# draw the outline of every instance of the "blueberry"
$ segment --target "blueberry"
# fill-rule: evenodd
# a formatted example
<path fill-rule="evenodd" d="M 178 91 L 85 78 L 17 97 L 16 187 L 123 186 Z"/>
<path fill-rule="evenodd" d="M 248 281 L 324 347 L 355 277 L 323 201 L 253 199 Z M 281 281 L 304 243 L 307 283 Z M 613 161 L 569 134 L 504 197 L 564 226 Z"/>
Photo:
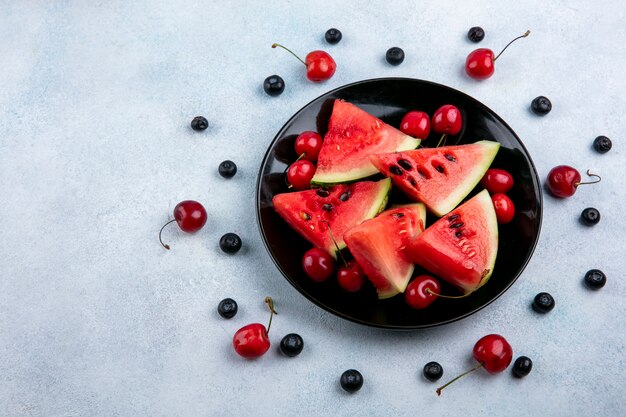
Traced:
<path fill-rule="evenodd" d="M 196 131 L 202 131 L 208 128 L 208 122 L 206 118 L 202 116 L 197 116 L 192 119 L 191 124 L 191 128 Z"/>
<path fill-rule="evenodd" d="M 586 208 L 582 211 L 580 219 L 581 219 L 582 223 L 588 226 L 592 226 L 600 222 L 601 217 L 600 213 L 597 209 L 590 207 Z"/>
<path fill-rule="evenodd" d="M 520 378 L 524 377 L 530 373 L 532 369 L 533 364 L 531 359 L 525 356 L 521 356 L 516 359 L 513 366 L 512 371 L 515 377 Z"/>
<path fill-rule="evenodd" d="M 229 298 L 224 298 L 226 299 L 221 300 L 218 306 L 217 310 L 220 316 L 226 319 L 230 319 L 236 315 L 238 311 L 238 305 L 233 299 Z"/>
<path fill-rule="evenodd" d="M 233 233 L 225 233 L 220 239 L 219 243 L 221 250 L 226 253 L 233 254 L 237 252 L 241 249 L 242 245 L 242 240 L 237 234 Z"/>
<path fill-rule="evenodd" d="M 326 31 L 325 36 L 325 40 L 330 44 L 336 44 L 341 41 L 342 37 L 342 32 L 335 28 L 331 28 Z"/>
<path fill-rule="evenodd" d="M 225 178 L 232 178 L 237 172 L 237 168 L 236 164 L 232 161 L 228 160 L 221 162 L 219 166 L 218 171 L 221 176 Z"/>
<path fill-rule="evenodd" d="M 438 363 L 433 361 L 426 364 L 423 369 L 423 374 L 425 378 L 432 382 L 434 382 L 438 380 L 442 377 L 443 373 L 443 367 Z"/>
<path fill-rule="evenodd" d="M 356 392 L 362 387 L 363 383 L 363 378 L 362 374 L 358 371 L 353 369 L 349 369 L 344 372 L 341 376 L 340 381 L 341 387 L 346 391 L 352 393 Z"/>
<path fill-rule="evenodd" d="M 600 153 L 605 153 L 609 151 L 612 147 L 612 143 L 610 139 L 608 137 L 604 136 L 599 136 L 595 138 L 593 142 L 593 146 L 596 151 Z"/>
<path fill-rule="evenodd" d="M 550 100 L 546 97 L 542 96 L 539 96 L 532 100 L 531 107 L 532 111 L 536 114 L 541 116 L 545 115 L 550 112 L 552 108 L 552 104 Z"/>
<path fill-rule="evenodd" d="M 594 290 L 597 290 L 605 286 L 607 279 L 605 274 L 600 270 L 596 269 L 588 270 L 585 275 L 584 280 L 585 284 L 590 288 Z"/>
<path fill-rule="evenodd" d="M 467 36 L 470 41 L 477 43 L 483 40 L 485 35 L 485 34 L 484 30 L 480 27 L 476 26 L 469 29 Z"/>
<path fill-rule="evenodd" d="M 284 80 L 280 76 L 276 75 L 271 75 L 264 80 L 264 84 L 263 86 L 264 90 L 268 95 L 273 96 L 277 96 L 281 94 L 284 90 L 285 86 Z"/>
<path fill-rule="evenodd" d="M 555 304 L 555 300 L 550 294 L 545 292 L 541 292 L 536 295 L 532 303 L 532 307 L 536 312 L 544 314 L 550 312 L 554 308 Z"/>
<path fill-rule="evenodd" d="M 303 349 L 304 345 L 302 337 L 299 335 L 294 333 L 290 333 L 283 337 L 280 343 L 280 349 L 282 353 L 289 357 L 294 357 L 300 354 Z"/>
<path fill-rule="evenodd" d="M 389 49 L 388 49 L 386 53 L 386 60 L 389 64 L 393 65 L 397 65 L 401 64 L 404 60 L 405 56 L 404 52 L 401 48 L 397 47 L 393 47 Z"/>

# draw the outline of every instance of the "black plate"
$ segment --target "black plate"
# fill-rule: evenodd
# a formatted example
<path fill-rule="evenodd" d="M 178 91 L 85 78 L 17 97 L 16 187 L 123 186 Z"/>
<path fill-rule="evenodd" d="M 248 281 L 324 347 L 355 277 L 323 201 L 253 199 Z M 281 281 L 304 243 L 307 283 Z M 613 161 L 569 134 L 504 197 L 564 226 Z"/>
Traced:
<path fill-rule="evenodd" d="M 417 329 L 445 324 L 471 315 L 493 301 L 511 286 L 521 273 L 532 255 L 539 235 L 542 216 L 542 194 L 537 174 L 531 159 L 519 138 L 501 118 L 484 105 L 466 94 L 445 86 L 421 80 L 401 78 L 386 78 L 361 81 L 331 91 L 312 101 L 295 114 L 278 133 L 269 147 L 260 168 L 257 190 L 257 217 L 261 234 L 267 249 L 277 267 L 292 285 L 305 296 L 319 306 L 341 317 L 361 324 L 394 329 Z M 354 294 L 343 291 L 333 278 L 324 283 L 315 283 L 304 274 L 301 265 L 302 254 L 312 246 L 290 228 L 273 210 L 272 199 L 274 195 L 288 191 L 284 179 L 284 169 L 297 158 L 293 147 L 296 136 L 304 130 L 316 130 L 323 135 L 326 131 L 334 99 L 339 98 L 351 102 L 393 126 L 398 126 L 405 112 L 416 109 L 431 114 L 443 104 L 453 104 L 461 110 L 465 126 L 457 137 L 449 138 L 448 144 L 473 142 L 482 139 L 495 140 L 502 144 L 492 167 L 506 169 L 514 175 L 515 186 L 508 194 L 515 203 L 516 215 L 511 223 L 500 226 L 499 250 L 493 275 L 488 283 L 467 298 L 454 300 L 440 299 L 424 310 L 414 310 L 406 306 L 402 294 L 386 300 L 378 300 L 372 287 Z M 457 291 L 442 282 L 442 293 L 457 295 Z M 427 142 L 427 146 L 435 146 L 438 138 L 432 133 Z M 426 272 L 418 267 L 414 275 Z M 479 191 L 479 185 L 472 195 Z M 391 198 L 399 198 L 396 193 Z"/>

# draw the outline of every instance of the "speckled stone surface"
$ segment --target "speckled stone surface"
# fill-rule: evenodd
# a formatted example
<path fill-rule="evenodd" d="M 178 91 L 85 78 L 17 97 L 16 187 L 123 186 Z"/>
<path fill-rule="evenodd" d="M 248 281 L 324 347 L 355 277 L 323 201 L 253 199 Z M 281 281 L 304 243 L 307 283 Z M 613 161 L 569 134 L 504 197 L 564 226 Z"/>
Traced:
<path fill-rule="evenodd" d="M 621 1 L 575 2 L 331 1 L 249 2 L 172 0 L 168 2 L 4 1 L 0 8 L 0 278 L 0 416 L 111 416 L 322 415 L 398 416 L 403 415 L 624 416 L 626 317 L 624 149 L 626 78 L 626 8 Z M 254 214 L 256 174 L 267 146 L 284 122 L 303 105 L 324 92 L 355 80 L 389 76 L 415 77 L 450 85 L 479 99 L 505 119 L 524 141 L 543 179 L 552 166 L 566 164 L 600 173 L 604 181 L 564 201 L 545 196 L 543 230 L 534 256 L 515 286 L 487 308 L 459 322 L 425 331 L 402 333 L 369 328 L 338 319 L 307 301 L 280 276 L 262 245 Z M 444 365 L 444 380 L 471 366 L 471 349 L 478 338 L 492 332 L 504 334 L 516 354 L 533 358 L 533 372 L 523 380 L 513 378 L 509 370 L 494 377 L 480 370 L 458 382 L 440 397 L 420 373 L 423 364 L 434 359 Z M 528 28 L 533 32 L 499 59 L 494 77 L 482 83 L 467 78 L 462 70 L 466 54 L 476 47 L 465 38 L 468 28 L 480 24 L 487 34 L 480 46 L 498 49 Z M 272 348 L 261 360 L 244 361 L 231 350 L 231 336 L 241 325 L 267 319 L 263 296 L 273 295 L 278 313 L 271 330 Z M 204 230 L 190 237 L 172 227 L 164 233 L 173 250 L 165 251 L 157 242 L 157 232 L 180 199 L 200 199 L 210 214 Z M 307 82 L 302 66 L 287 53 L 269 48 L 277 40 L 302 53 L 322 48 L 331 52 L 339 65 L 335 76 L 325 84 Z M 306 347 L 298 358 L 285 358 L 275 351 L 281 336 L 292 331 L 303 335 Z M 348 368 L 360 369 L 366 381 L 361 391 L 351 396 L 339 388 L 339 375 Z M 231 231 L 241 234 L 245 249 L 232 257 L 218 251 L 219 236 Z M 603 269 L 609 278 L 605 288 L 593 293 L 582 285 L 583 274 L 590 268 Z M 262 92 L 263 78 L 277 72 L 287 82 L 284 94 L 273 99 Z M 551 292 L 557 307 L 547 315 L 535 314 L 529 304 L 539 291 Z M 232 321 L 219 318 L 215 307 L 224 296 L 238 300 L 240 312 Z M 540 118 L 528 111 L 532 98 L 546 94 L 555 106 L 549 115 Z M 602 211 L 602 221 L 591 229 L 578 223 L 579 212 L 590 205 Z M 240 171 L 229 181 L 217 175 L 217 167 L 224 158 L 236 161 Z M 613 150 L 601 156 L 590 147 L 597 134 L 613 138 Z M 385 63 L 385 50 L 400 45 L 407 55 L 398 68 Z M 332 26 L 343 31 L 343 40 L 335 46 L 324 43 L 324 32 Z M 206 115 L 210 127 L 200 134 L 188 128 L 192 116 Z"/>

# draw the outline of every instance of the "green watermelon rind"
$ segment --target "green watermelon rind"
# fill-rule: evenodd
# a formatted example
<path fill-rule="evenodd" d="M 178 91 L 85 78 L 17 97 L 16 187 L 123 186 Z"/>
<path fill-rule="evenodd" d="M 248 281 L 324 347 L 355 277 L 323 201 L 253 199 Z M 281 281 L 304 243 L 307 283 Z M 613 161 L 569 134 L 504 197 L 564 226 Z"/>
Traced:
<path fill-rule="evenodd" d="M 356 182 L 379 173 L 378 169 L 368 160 L 368 155 L 364 155 L 363 161 L 363 165 L 346 172 L 336 172 L 324 174 L 315 174 L 311 181 L 311 186 L 328 186 Z M 413 138 L 407 135 L 405 139 L 394 149 L 388 150 L 391 152 L 398 152 L 412 150 L 417 148 L 422 141 L 419 139 Z"/>

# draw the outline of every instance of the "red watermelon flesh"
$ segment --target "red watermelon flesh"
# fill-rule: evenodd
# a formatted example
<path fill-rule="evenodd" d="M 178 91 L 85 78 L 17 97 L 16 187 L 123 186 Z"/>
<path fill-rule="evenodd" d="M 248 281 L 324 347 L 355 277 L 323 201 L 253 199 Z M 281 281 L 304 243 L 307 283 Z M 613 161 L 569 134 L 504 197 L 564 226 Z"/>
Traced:
<path fill-rule="evenodd" d="M 391 186 L 390 180 L 386 179 L 378 182 L 364 181 L 351 184 L 339 185 L 326 189 L 309 190 L 279 194 L 273 197 L 273 206 L 277 213 L 296 231 L 315 246 L 324 250 L 336 257 L 336 248 L 333 237 L 340 249 L 345 247 L 343 236 L 348 229 L 366 220 L 371 218 L 384 209 Z"/>
<path fill-rule="evenodd" d="M 492 201 L 486 189 L 475 196 L 433 224 L 411 242 L 407 247 L 406 253 L 409 259 L 457 287 L 467 294 L 476 290 L 486 283 L 492 275 L 498 249 L 498 228 L 496 216 Z"/>
<path fill-rule="evenodd" d="M 419 145 L 420 140 L 407 135 L 354 105 L 342 100 L 335 100 L 327 131 L 318 157 L 316 173 L 311 183 L 322 185 L 350 182 L 370 176 L 379 172 L 367 158 L 371 154 L 415 149 Z"/>
<path fill-rule="evenodd" d="M 394 184 L 413 200 L 423 202 L 431 212 L 438 216 L 442 216 L 449 212 L 461 202 L 479 182 L 491 164 L 500 147 L 500 143 L 489 141 L 479 141 L 471 144 L 433 148 L 424 148 L 402 152 L 378 154 L 369 157 L 372 162 L 380 172 L 391 178 Z"/>
<path fill-rule="evenodd" d="M 405 255 L 405 248 L 413 238 L 424 230 L 426 211 L 424 205 L 418 203 L 387 210 L 374 218 L 366 221 L 348 230 L 343 237 L 350 251 L 369 279 L 377 289 L 379 298 L 383 299 L 404 292 L 414 270 L 414 263 Z"/>

